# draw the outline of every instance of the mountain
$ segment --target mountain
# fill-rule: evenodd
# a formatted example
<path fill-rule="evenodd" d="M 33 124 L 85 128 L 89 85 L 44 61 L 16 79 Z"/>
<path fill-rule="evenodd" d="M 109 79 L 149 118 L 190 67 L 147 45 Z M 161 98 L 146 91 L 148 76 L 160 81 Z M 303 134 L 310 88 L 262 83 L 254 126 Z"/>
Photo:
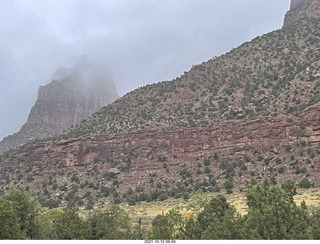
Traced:
<path fill-rule="evenodd" d="M 302 18 L 318 18 L 320 14 L 320 3 L 319 1 L 311 0 L 291 0 L 290 9 L 286 14 L 284 22 L 284 26 L 291 24 L 293 22 Z"/>
<path fill-rule="evenodd" d="M 45 198 L 66 201 L 79 205 L 79 199 L 99 199 L 103 203 L 110 194 L 117 202 L 125 200 L 130 203 L 138 201 L 163 199 L 168 196 L 180 197 L 189 192 L 200 189 L 204 191 L 218 191 L 225 188 L 229 193 L 235 185 L 238 189 L 244 189 L 255 182 L 268 178 L 272 184 L 280 184 L 288 180 L 292 180 L 301 186 L 320 185 L 320 26 L 319 15 L 317 11 L 318 0 L 292 1 L 290 10 L 286 15 L 283 28 L 258 37 L 223 55 L 194 66 L 191 70 L 171 81 L 166 81 L 136 89 L 103 108 L 64 133 L 46 141 L 6 153 L 1 157 L 0 172 L 2 179 L 1 190 L 15 186 L 27 186 L 37 191 Z"/>
<path fill-rule="evenodd" d="M 62 132 L 77 123 L 86 118 L 106 105 L 111 103 L 116 100 L 119 96 L 116 91 L 116 87 L 110 74 L 97 64 L 91 61 L 85 55 L 72 69 L 60 68 L 56 70 L 52 77 L 52 82 L 44 86 L 40 86 L 38 93 L 38 97 L 35 104 L 31 110 L 26 123 L 22 127 L 20 131 L 3 139 L 0 143 L 0 152 L 37 140 L 49 137 Z"/>

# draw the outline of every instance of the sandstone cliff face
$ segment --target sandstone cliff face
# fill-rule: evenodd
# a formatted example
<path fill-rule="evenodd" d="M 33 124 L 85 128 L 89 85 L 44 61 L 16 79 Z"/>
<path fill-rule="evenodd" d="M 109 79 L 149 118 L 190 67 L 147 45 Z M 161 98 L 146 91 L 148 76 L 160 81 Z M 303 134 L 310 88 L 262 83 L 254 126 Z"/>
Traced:
<path fill-rule="evenodd" d="M 113 102 L 119 97 L 116 91 L 116 88 L 111 76 L 101 68 L 84 58 L 72 69 L 61 68 L 56 71 L 52 78 L 52 82 L 39 88 L 37 101 L 31 110 L 26 123 L 22 127 L 20 131 L 12 136 L 6 137 L 0 144 L 0 153 L 17 146 L 36 139 L 42 139 L 60 133 L 84 119 L 101 108 Z"/>
<path fill-rule="evenodd" d="M 286 26 L 301 18 L 305 17 L 312 18 L 319 18 L 320 16 L 320 1 L 318 0 L 291 0 L 290 10 L 286 14 L 284 22 L 284 26 Z"/>
<path fill-rule="evenodd" d="M 288 145 L 294 146 L 297 142 L 307 141 L 312 148 L 318 150 L 320 141 L 320 105 L 316 105 L 309 108 L 294 121 L 288 122 L 285 117 L 272 118 L 264 117 L 246 121 L 233 121 L 220 126 L 213 125 L 206 127 L 185 128 L 180 130 L 166 131 L 143 131 L 110 135 L 90 135 L 64 140 L 36 144 L 26 149 L 11 159 L 1 163 L 0 172 L 3 177 L 18 169 L 26 169 L 31 168 L 42 169 L 39 180 L 49 176 L 54 172 L 76 172 L 80 175 L 85 175 L 87 168 L 93 165 L 95 161 L 103 162 L 100 175 L 94 177 L 98 184 L 107 184 L 103 176 L 103 172 L 107 172 L 115 165 L 105 164 L 107 158 L 121 162 L 125 162 L 124 158 L 131 156 L 130 163 L 130 172 L 122 171 L 118 176 L 122 183 L 120 188 L 122 192 L 132 186 L 141 184 L 148 186 L 151 172 L 157 172 L 159 182 L 177 179 L 179 170 L 184 167 L 191 169 L 196 167 L 195 158 L 204 158 L 217 153 L 230 162 L 246 155 L 253 155 L 253 152 L 271 152 L 273 160 L 286 154 L 285 150 Z M 267 171 L 266 167 L 262 161 L 257 163 L 247 163 L 248 170 L 243 174 L 249 176 L 245 178 L 239 177 L 234 180 L 240 184 L 245 184 L 246 180 L 250 177 L 249 172 L 255 172 L 269 174 L 278 169 L 270 165 L 272 171 Z M 312 168 L 309 172 L 309 179 L 316 185 L 320 184 L 320 160 L 318 155 L 313 158 Z M 297 177 L 293 167 L 299 167 L 299 165 L 292 166 L 285 164 L 286 173 L 278 178 L 279 182 Z M 170 172 L 164 172 L 163 166 L 157 159 L 163 157 L 168 158 Z M 222 173 L 218 165 L 210 165 L 211 169 L 215 177 L 219 178 Z M 121 163 L 117 167 L 121 169 Z"/>

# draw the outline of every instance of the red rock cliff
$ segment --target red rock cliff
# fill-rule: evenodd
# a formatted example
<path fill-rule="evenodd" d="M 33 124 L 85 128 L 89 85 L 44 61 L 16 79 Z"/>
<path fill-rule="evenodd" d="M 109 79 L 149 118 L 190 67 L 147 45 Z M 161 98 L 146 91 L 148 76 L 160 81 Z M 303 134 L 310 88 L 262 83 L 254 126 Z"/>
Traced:
<path fill-rule="evenodd" d="M 301 18 L 305 17 L 314 18 L 319 18 L 320 16 L 320 1 L 318 0 L 291 0 L 290 10 L 286 13 L 284 22 L 284 26 L 286 26 Z"/>
<path fill-rule="evenodd" d="M 59 68 L 52 77 L 52 82 L 39 88 L 37 101 L 31 110 L 26 123 L 24 124 L 19 132 L 11 136 L 6 137 L 0 144 L 0 153 L 35 139 L 40 139 L 60 133 L 84 119 L 101 108 L 113 102 L 119 97 L 117 93 L 116 88 L 111 75 L 100 66 L 91 62 L 87 58 L 83 58 L 73 69 Z"/>

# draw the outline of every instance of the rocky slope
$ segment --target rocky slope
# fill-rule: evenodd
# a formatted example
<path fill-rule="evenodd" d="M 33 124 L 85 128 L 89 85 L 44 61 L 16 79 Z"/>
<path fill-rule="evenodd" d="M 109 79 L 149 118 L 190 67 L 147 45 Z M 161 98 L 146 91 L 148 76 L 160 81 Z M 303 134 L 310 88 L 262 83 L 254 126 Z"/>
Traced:
<path fill-rule="evenodd" d="M 31 110 L 26 123 L 24 124 L 19 132 L 5 138 L 0 143 L 0 153 L 7 150 L 38 139 L 42 139 L 60 133 L 94 113 L 104 106 L 110 104 L 118 98 L 115 85 L 110 74 L 109 74 L 96 64 L 83 57 L 77 65 L 73 69 L 60 68 L 55 72 L 52 78 L 52 82 L 39 88 L 37 101 Z"/>
<path fill-rule="evenodd" d="M 318 18 L 320 14 L 320 2 L 317 0 L 291 0 L 290 10 L 286 14 L 284 22 L 284 26 L 291 24 L 293 22 L 298 20 L 302 18 Z"/>
<path fill-rule="evenodd" d="M 320 71 L 320 49 L 319 45 L 320 39 L 319 19 L 309 19 L 303 18 L 281 29 L 256 38 L 250 42 L 246 43 L 226 54 L 195 66 L 188 72 L 173 80 L 146 86 L 131 92 L 115 102 L 104 108 L 91 117 L 68 132 L 67 137 L 75 137 L 89 133 L 117 133 L 121 131 L 133 131 L 143 129 L 153 129 L 158 128 L 164 130 L 188 126 L 206 126 L 211 123 L 220 124 L 232 119 L 249 119 L 261 116 L 278 116 L 285 115 L 290 118 L 298 115 L 306 108 L 320 101 L 319 93 L 320 89 L 319 79 Z"/>
<path fill-rule="evenodd" d="M 51 140 L 26 147 L 4 154 L 1 158 L 0 170 L 2 178 L 0 186 L 2 190 L 15 186 L 26 186 L 36 190 L 43 196 L 49 199 L 58 199 L 80 204 L 82 199 L 102 198 L 111 195 L 119 200 L 135 201 L 146 200 L 146 193 L 151 200 L 162 199 L 167 195 L 178 197 L 183 193 L 201 189 L 205 191 L 217 191 L 221 188 L 229 189 L 233 187 L 244 188 L 256 181 L 268 179 L 274 184 L 293 179 L 297 184 L 302 182 L 319 186 L 320 182 L 320 52 L 320 26 L 319 15 L 308 14 L 319 1 L 305 0 L 298 4 L 294 0 L 290 11 L 306 3 L 305 14 L 298 15 L 281 29 L 256 38 L 246 43 L 226 54 L 195 66 L 180 77 L 173 80 L 143 87 L 133 91 L 97 112 L 65 133 Z"/>

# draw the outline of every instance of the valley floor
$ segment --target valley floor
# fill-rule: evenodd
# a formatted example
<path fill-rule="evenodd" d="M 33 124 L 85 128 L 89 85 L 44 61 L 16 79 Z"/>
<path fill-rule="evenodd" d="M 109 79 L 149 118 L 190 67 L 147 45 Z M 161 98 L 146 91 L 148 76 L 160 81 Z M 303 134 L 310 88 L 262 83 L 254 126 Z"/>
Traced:
<path fill-rule="evenodd" d="M 142 202 L 137 204 L 133 206 L 129 206 L 127 203 L 123 203 L 119 206 L 128 212 L 130 216 L 133 221 L 138 222 L 141 218 L 142 224 L 147 229 L 151 228 L 151 223 L 154 218 L 158 215 L 164 213 L 164 214 L 171 210 L 171 209 L 180 208 L 184 210 L 190 202 L 180 198 L 178 199 L 170 198 L 166 200 L 159 202 Z M 299 188 L 301 189 L 297 189 L 297 193 L 294 198 L 298 206 L 303 200 L 308 207 L 320 207 L 320 188 L 315 188 L 305 189 Z M 233 193 L 228 195 L 222 192 L 220 193 L 206 193 L 201 197 L 208 199 L 219 194 L 225 195 L 227 199 L 231 204 L 235 206 L 236 210 L 242 215 L 247 213 L 246 194 L 247 193 L 243 192 L 236 191 Z"/>

